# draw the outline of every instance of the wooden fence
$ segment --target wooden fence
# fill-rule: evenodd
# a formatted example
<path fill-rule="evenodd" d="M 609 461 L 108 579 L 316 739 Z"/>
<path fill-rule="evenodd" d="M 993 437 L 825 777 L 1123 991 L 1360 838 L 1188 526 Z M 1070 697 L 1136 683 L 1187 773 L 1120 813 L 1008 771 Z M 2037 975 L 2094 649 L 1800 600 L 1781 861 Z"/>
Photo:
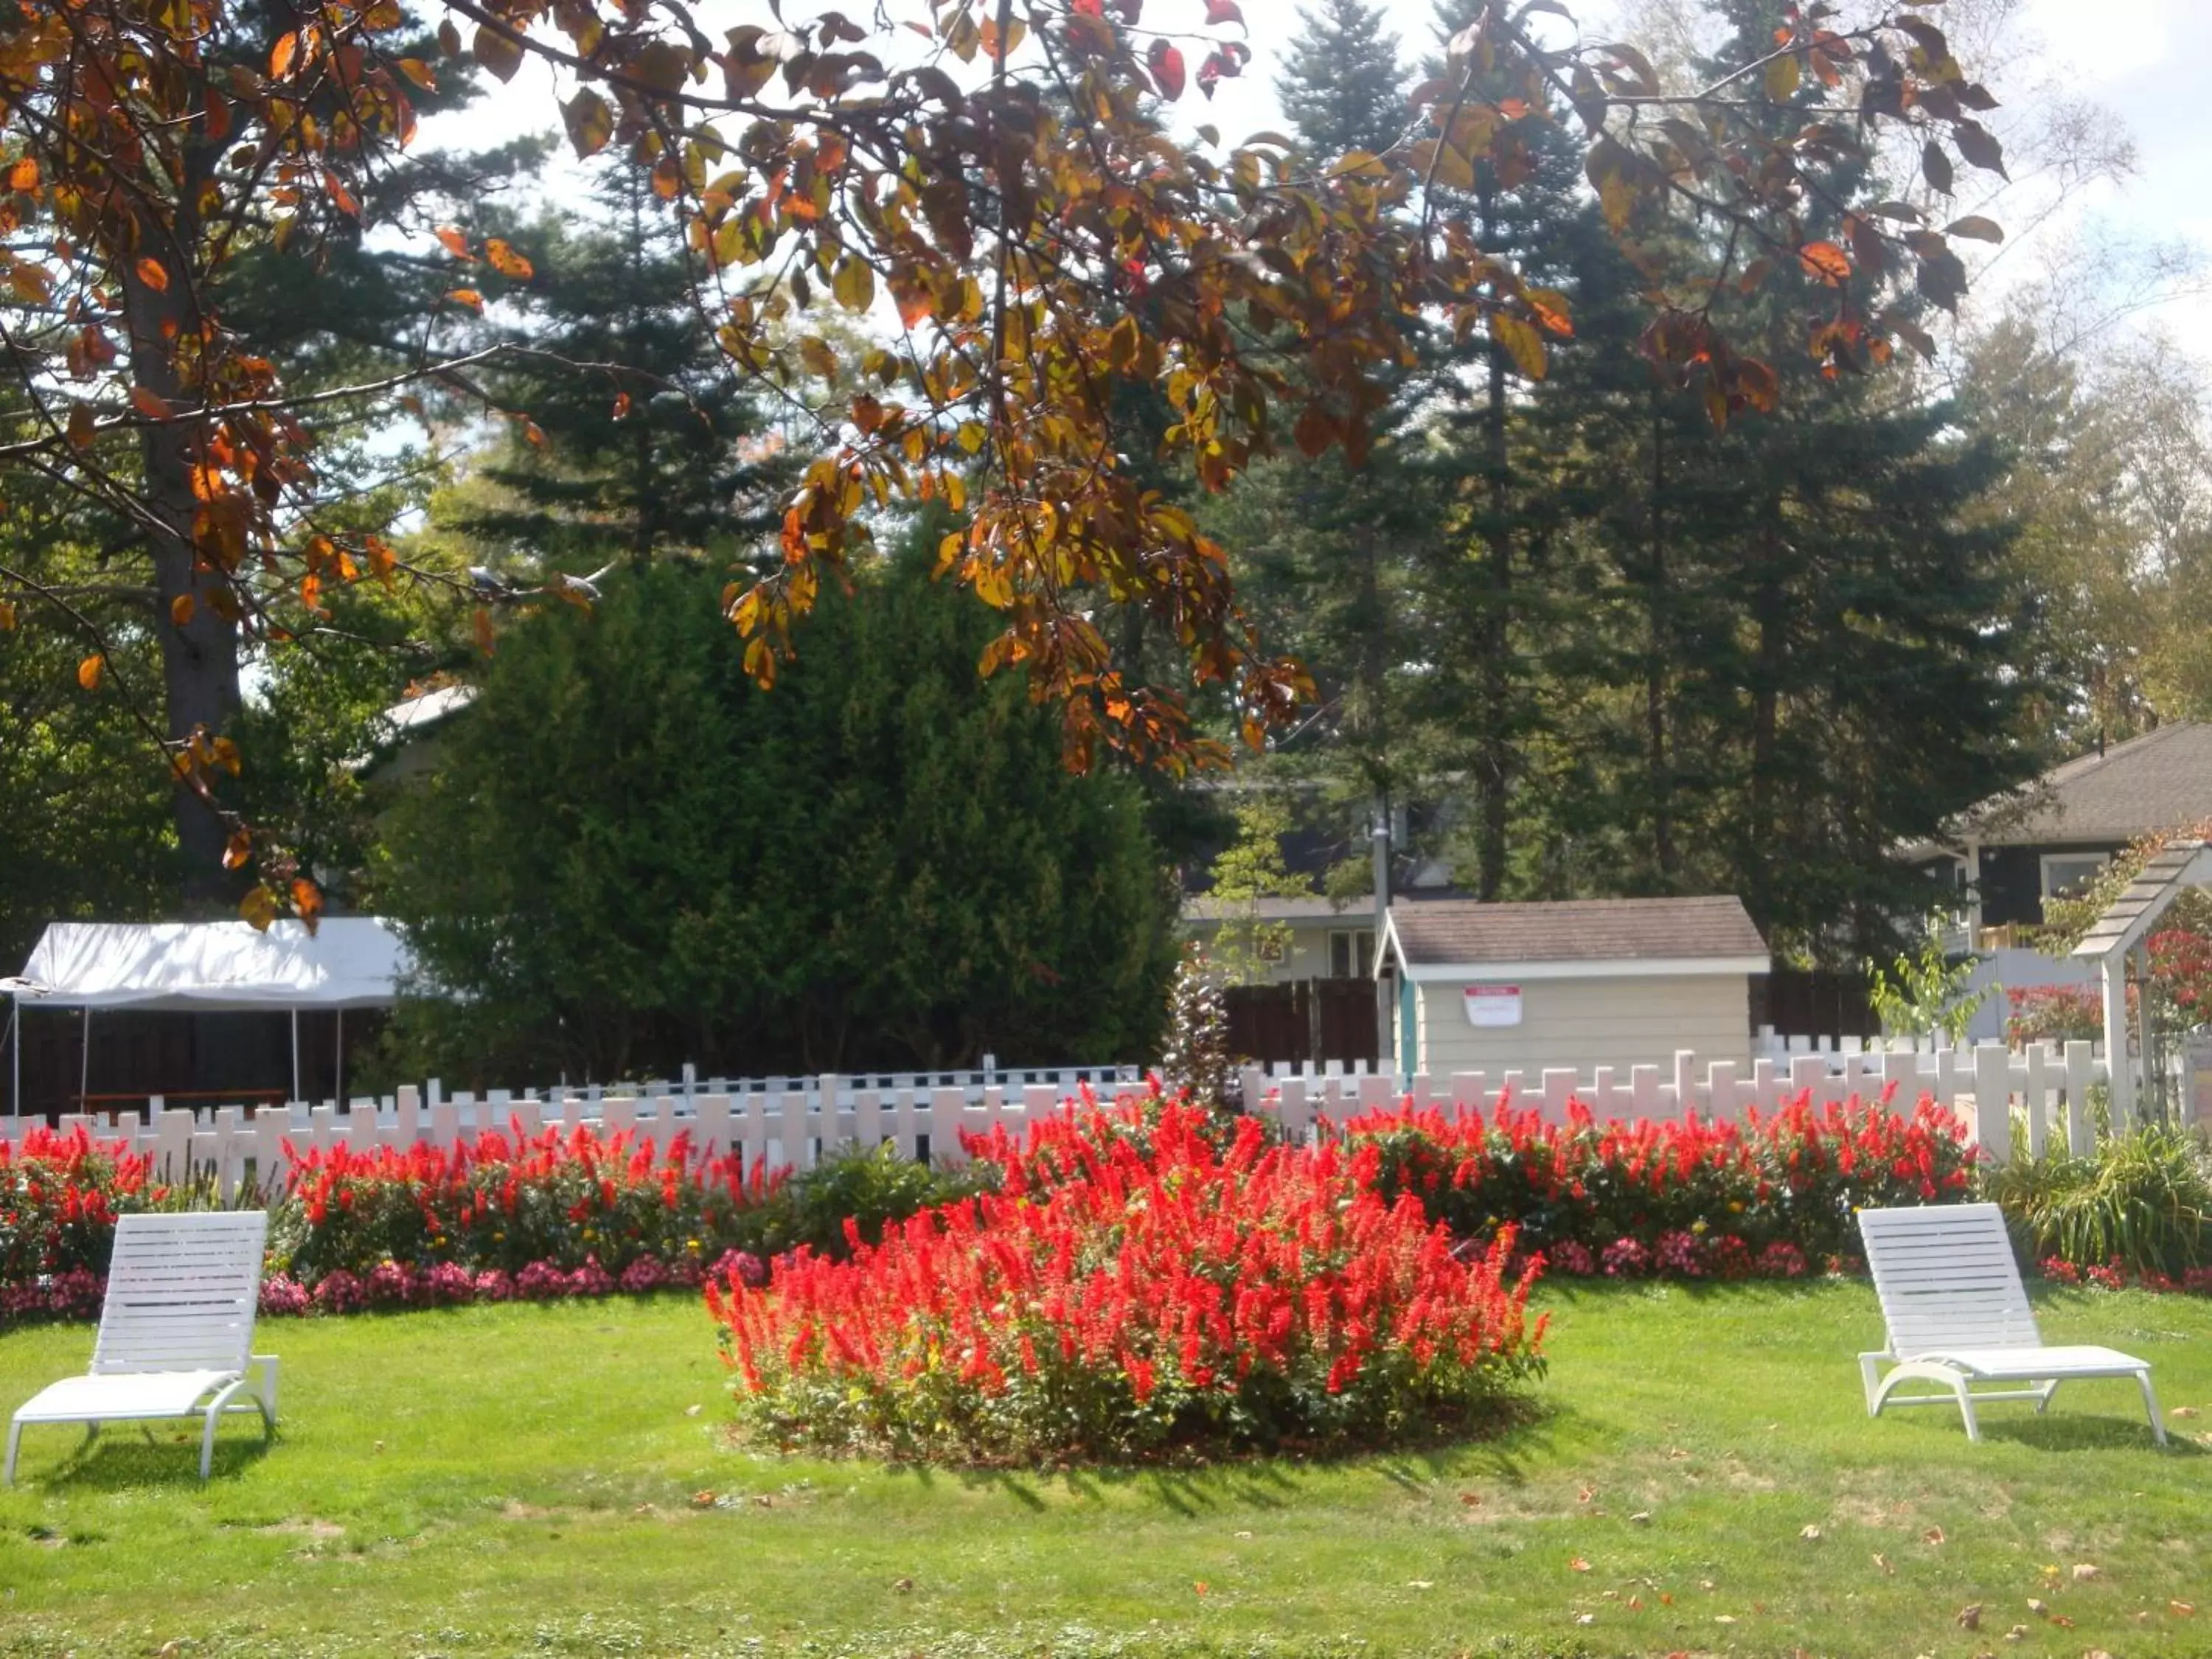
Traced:
<path fill-rule="evenodd" d="M 69 1115 L 60 1121 L 154 1155 L 161 1179 L 210 1178 L 228 1200 L 251 1183 L 269 1188 L 282 1181 L 289 1150 L 453 1146 L 483 1131 L 589 1126 L 605 1133 L 627 1130 L 662 1140 L 685 1131 L 700 1147 L 740 1153 L 745 1167 L 811 1167 L 830 1147 L 889 1143 L 912 1158 L 957 1158 L 963 1132 L 1020 1131 L 1089 1086 L 1103 1098 L 1141 1084 L 1133 1068 L 1069 1068 L 1045 1076 L 781 1079 L 781 1090 L 659 1085 L 635 1094 L 552 1091 L 544 1098 L 496 1091 L 483 1098 L 406 1087 L 382 1101 L 188 1109 L 155 1106 L 145 1117 Z M 2013 1051 L 1995 1043 L 1958 1051 L 1802 1054 L 1786 1060 L 1700 1062 L 1692 1052 L 1677 1052 L 1671 1066 L 1414 1077 L 1407 1082 L 1360 1068 L 1248 1069 L 1243 1079 L 1245 1102 L 1294 1134 L 1403 1100 L 1446 1108 L 1494 1105 L 1501 1091 L 1561 1122 L 1577 1101 L 1601 1120 L 1741 1119 L 1753 1109 L 1769 1115 L 1802 1095 L 1822 1104 L 1875 1097 L 1893 1085 L 1903 1107 L 1925 1094 L 1962 1117 L 1972 1139 L 1999 1160 L 2010 1156 L 2017 1117 L 2030 1148 L 2039 1153 L 2056 1139 L 2081 1154 L 2094 1149 L 2089 1094 L 2105 1082 L 2105 1060 L 2093 1044 L 2078 1042 Z M 0 1139 L 17 1139 L 26 1122 L 0 1117 Z"/>

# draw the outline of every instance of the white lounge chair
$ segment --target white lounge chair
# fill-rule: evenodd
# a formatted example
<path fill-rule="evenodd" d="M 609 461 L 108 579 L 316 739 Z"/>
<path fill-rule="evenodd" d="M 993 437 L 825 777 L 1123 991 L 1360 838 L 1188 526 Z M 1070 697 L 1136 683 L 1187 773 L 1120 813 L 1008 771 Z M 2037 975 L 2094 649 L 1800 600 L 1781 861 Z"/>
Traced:
<path fill-rule="evenodd" d="M 13 1485 L 21 1430 L 34 1423 L 86 1423 L 88 1441 L 103 1422 L 204 1417 L 199 1474 L 209 1477 L 216 1421 L 226 1413 L 258 1410 L 270 1433 L 276 1421 L 277 1360 L 251 1353 L 267 1229 L 265 1212 L 128 1215 L 118 1219 L 102 1316 L 89 1374 L 53 1383 L 15 1413 L 9 1430 L 3 1480 Z"/>
<path fill-rule="evenodd" d="M 1860 1211 L 1857 1219 L 1889 1338 L 1886 1351 L 1859 1355 L 1869 1417 L 1885 1407 L 1957 1403 L 1970 1440 L 1979 1441 L 1977 1403 L 2033 1399 L 2040 1415 L 2062 1381 L 2133 1376 L 2139 1384 L 2154 1438 L 2162 1446 L 2167 1441 L 2147 1362 L 2099 1346 L 2045 1346 L 2023 1287 L 2001 1209 L 1992 1203 Z M 1942 1392 L 1897 1395 L 1894 1390 L 1909 1381 L 1936 1384 Z M 1975 1390 L 1981 1383 L 2025 1384 L 2008 1389 Z"/>

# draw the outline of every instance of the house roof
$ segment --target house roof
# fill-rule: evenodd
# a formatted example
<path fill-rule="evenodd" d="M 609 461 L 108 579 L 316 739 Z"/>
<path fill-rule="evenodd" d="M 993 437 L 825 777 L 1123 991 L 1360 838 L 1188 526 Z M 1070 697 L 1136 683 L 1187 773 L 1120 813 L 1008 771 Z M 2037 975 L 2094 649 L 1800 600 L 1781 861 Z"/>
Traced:
<path fill-rule="evenodd" d="M 1374 904 L 1370 896 L 1339 902 L 1320 896 L 1268 897 L 1249 902 L 1225 902 L 1207 895 L 1187 899 L 1182 911 L 1185 923 L 1217 923 L 1229 915 L 1255 915 L 1260 921 L 1276 922 L 1327 921 L 1357 922 L 1373 920 Z"/>
<path fill-rule="evenodd" d="M 1701 973 L 1765 973 L 1771 967 L 1765 944 L 1739 899 L 1731 895 L 1694 897 L 1504 903 L 1431 900 L 1391 907 L 1387 948 L 1415 981 L 1509 974 L 1528 978 Z"/>
<path fill-rule="evenodd" d="M 1987 845 L 2012 846 L 2075 842 L 2124 842 L 2154 831 L 2183 827 L 2212 817 L 2212 724 L 2175 721 L 2110 748 L 2067 761 L 2023 788 L 1987 799 L 1962 816 L 1960 833 Z"/>

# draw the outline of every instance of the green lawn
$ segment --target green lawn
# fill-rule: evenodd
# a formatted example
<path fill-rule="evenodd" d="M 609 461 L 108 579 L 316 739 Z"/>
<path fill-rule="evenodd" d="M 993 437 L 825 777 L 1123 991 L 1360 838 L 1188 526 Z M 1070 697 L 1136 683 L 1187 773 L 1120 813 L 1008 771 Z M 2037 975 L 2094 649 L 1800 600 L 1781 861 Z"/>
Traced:
<path fill-rule="evenodd" d="M 2063 1292 L 2043 1308 L 2050 1340 L 2105 1341 L 2152 1358 L 2178 1443 L 2154 1451 L 2130 1382 L 2074 1384 L 2040 1421 L 2023 1407 L 1991 1407 L 1979 1448 L 1942 1411 L 1865 1419 L 1852 1355 L 1877 1329 L 1869 1291 L 1834 1285 L 1794 1289 L 1559 1291 L 1539 1415 L 1486 1445 L 1327 1468 L 1270 1462 L 1201 1473 L 968 1475 L 773 1459 L 728 1445 L 721 1371 L 705 1314 L 688 1297 L 264 1324 L 262 1345 L 284 1358 L 283 1432 L 269 1449 L 245 1419 L 228 1429 L 204 1488 L 182 1437 L 112 1429 L 82 1455 L 75 1430 L 28 1431 L 21 1486 L 0 1497 L 0 1654 L 850 1654 L 857 1656 L 1479 1652 L 1941 1655 L 2203 1653 L 2212 1647 L 2212 1468 L 2198 1432 L 2212 1427 L 2212 1303 Z M 88 1329 L 49 1327 L 0 1336 L 0 1402 L 9 1407 L 88 1357 Z"/>

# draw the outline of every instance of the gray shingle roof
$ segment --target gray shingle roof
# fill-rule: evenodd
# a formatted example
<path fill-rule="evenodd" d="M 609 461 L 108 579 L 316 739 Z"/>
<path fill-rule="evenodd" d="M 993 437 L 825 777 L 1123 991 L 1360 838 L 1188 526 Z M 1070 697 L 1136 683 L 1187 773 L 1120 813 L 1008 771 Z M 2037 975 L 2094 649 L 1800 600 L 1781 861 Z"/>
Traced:
<path fill-rule="evenodd" d="M 2129 841 L 2151 831 L 2186 827 L 2212 816 L 2212 725 L 2177 721 L 2112 747 L 2067 762 L 2020 791 L 1984 801 L 1966 815 L 1964 829 L 1987 846 Z"/>
<path fill-rule="evenodd" d="M 1738 897 L 1717 896 L 1493 904 L 1473 901 L 1426 901 L 1394 905 L 1392 924 L 1410 965 L 1627 960 L 1766 957 L 1767 947 Z"/>

